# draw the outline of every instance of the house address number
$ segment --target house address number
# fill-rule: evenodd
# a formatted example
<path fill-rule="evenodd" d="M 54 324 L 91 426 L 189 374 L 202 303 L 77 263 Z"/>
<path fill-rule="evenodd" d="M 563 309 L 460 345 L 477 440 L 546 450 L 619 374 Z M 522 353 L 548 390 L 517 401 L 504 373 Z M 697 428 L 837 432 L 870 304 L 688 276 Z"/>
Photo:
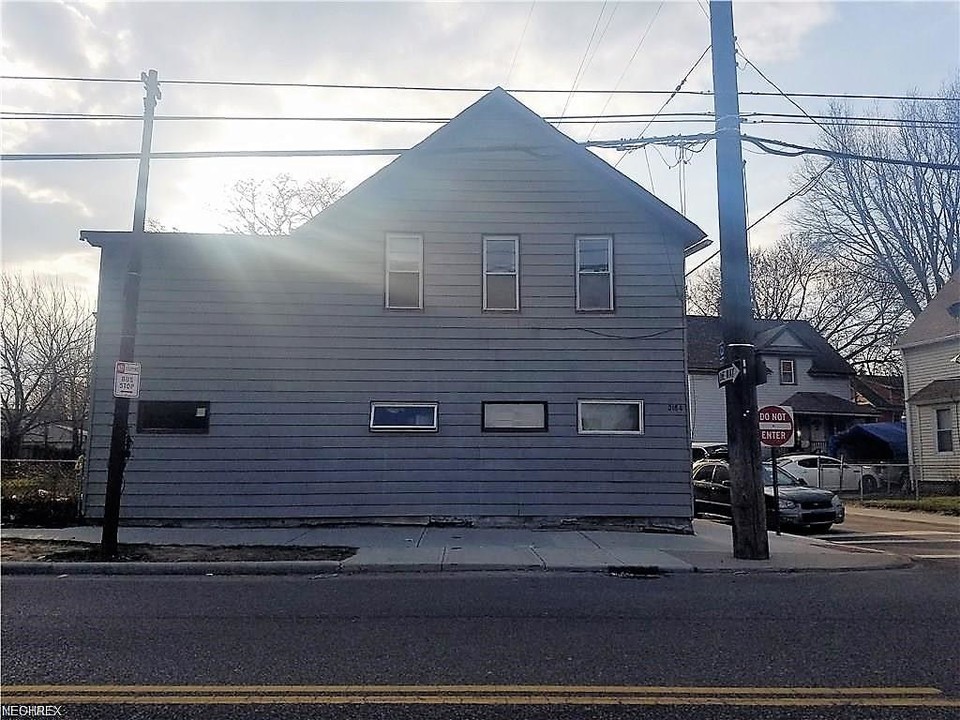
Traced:
<path fill-rule="evenodd" d="M 685 404 L 677 403 L 667 403 L 667 409 L 669 413 L 680 414 L 686 414 L 686 408 Z"/>

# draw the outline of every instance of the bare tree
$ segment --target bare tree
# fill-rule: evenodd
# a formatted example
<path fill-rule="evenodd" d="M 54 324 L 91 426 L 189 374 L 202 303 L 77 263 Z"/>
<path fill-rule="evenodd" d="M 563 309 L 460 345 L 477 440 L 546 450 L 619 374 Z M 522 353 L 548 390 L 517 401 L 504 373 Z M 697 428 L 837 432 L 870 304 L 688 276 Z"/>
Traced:
<path fill-rule="evenodd" d="M 75 449 L 79 449 L 86 414 L 87 388 L 92 355 L 93 315 L 82 295 L 77 290 L 66 287 L 58 280 L 4 273 L 0 282 L 0 299 L 2 303 L 2 322 L 0 326 L 2 365 L 0 373 L 0 415 L 3 421 L 4 455 L 18 457 L 26 434 L 48 422 L 60 421 L 72 426 Z"/>
<path fill-rule="evenodd" d="M 909 164 L 899 165 L 839 157 L 828 160 L 806 160 L 796 178 L 801 185 L 822 172 L 823 176 L 804 197 L 799 210 L 791 219 L 791 225 L 834 258 L 848 272 L 876 281 L 895 291 L 890 298 L 914 319 L 960 266 L 960 172 L 955 168 L 960 165 L 960 76 L 944 86 L 939 102 L 908 101 L 900 104 L 898 124 L 877 122 L 856 126 L 842 119 L 851 113 L 842 105 L 834 105 L 819 144 L 834 152 L 899 159 Z M 928 167 L 916 163 L 955 167 Z"/>
<path fill-rule="evenodd" d="M 269 180 L 246 179 L 237 181 L 231 188 L 225 211 L 231 222 L 223 226 L 226 232 L 271 235 L 285 235 L 314 217 L 343 195 L 343 182 L 327 177 L 299 182 L 287 174 L 280 174 Z"/>
<path fill-rule="evenodd" d="M 785 237 L 773 246 L 751 250 L 749 255 L 754 317 L 761 319 L 782 320 L 806 320 L 847 360 L 857 368 L 877 372 L 892 372 L 898 364 L 892 346 L 906 325 L 893 287 L 858 271 L 852 273 L 805 236 L 794 234 Z M 719 264 L 714 263 L 705 267 L 688 285 L 688 311 L 706 315 L 720 315 L 721 280 Z"/>

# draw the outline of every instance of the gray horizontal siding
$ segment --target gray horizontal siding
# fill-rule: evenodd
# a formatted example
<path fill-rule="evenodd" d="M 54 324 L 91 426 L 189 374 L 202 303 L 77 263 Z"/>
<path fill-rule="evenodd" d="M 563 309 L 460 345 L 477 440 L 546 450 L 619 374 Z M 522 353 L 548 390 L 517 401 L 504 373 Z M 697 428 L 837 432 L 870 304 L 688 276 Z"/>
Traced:
<path fill-rule="evenodd" d="M 143 365 L 142 400 L 205 400 L 211 404 L 208 435 L 135 434 L 122 510 L 125 518 L 330 518 L 449 515 L 622 516 L 689 519 L 691 511 L 688 432 L 683 362 L 683 279 L 680 246 L 626 194 L 552 151 L 538 157 L 510 152 L 474 157 L 460 152 L 398 163 L 395 182 L 378 178 L 328 211 L 297 237 L 280 239 L 165 237 L 146 246 L 136 356 Z M 111 395 L 125 249 L 116 243 L 104 248 L 98 321 L 98 350 L 86 496 L 91 516 L 101 513 L 112 409 Z M 424 311 L 390 311 L 383 308 L 383 238 L 387 231 L 422 233 L 425 248 Z M 614 233 L 616 313 L 580 313 L 575 310 L 575 235 Z M 521 313 L 482 312 L 482 234 L 520 235 Z M 590 398 L 645 401 L 643 436 L 578 435 L 575 402 Z M 372 400 L 438 401 L 440 432 L 427 434 L 371 433 L 366 425 Z M 479 403 L 493 399 L 549 402 L 549 433 L 483 434 Z"/>

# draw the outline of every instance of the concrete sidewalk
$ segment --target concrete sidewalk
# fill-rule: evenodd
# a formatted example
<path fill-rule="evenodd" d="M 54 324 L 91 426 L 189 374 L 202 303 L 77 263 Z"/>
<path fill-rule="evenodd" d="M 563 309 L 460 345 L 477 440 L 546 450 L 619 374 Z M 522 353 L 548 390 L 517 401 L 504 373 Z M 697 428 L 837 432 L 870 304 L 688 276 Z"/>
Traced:
<path fill-rule="evenodd" d="M 123 544 L 237 546 L 341 546 L 357 548 L 355 556 L 339 561 L 198 563 L 145 563 L 139 562 L 101 563 L 4 562 L 3 574 L 52 573 L 195 574 L 276 574 L 334 572 L 564 571 L 662 573 L 743 571 L 762 572 L 880 569 L 910 565 L 909 559 L 881 552 L 839 546 L 808 537 L 769 534 L 771 557 L 765 561 L 737 560 L 732 555 L 732 530 L 729 525 L 700 519 L 694 521 L 695 535 L 596 530 L 556 530 L 391 526 L 287 528 L 190 528 L 122 527 L 118 536 Z M 2 529 L 2 538 L 22 538 L 68 540 L 96 543 L 100 540 L 100 527 L 77 527 L 58 529 Z"/>

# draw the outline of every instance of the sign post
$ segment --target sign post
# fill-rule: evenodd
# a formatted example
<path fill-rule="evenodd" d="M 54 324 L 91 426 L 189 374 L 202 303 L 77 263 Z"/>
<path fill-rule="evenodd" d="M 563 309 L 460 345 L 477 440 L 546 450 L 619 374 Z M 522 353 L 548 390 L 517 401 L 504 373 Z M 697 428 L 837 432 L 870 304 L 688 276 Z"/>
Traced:
<path fill-rule="evenodd" d="M 776 535 L 781 536 L 778 481 L 777 456 L 777 449 L 793 439 L 795 430 L 795 423 L 792 407 L 786 406 L 765 406 L 759 409 L 758 415 L 761 444 L 771 448 L 772 479 L 774 492 L 775 526 Z"/>

